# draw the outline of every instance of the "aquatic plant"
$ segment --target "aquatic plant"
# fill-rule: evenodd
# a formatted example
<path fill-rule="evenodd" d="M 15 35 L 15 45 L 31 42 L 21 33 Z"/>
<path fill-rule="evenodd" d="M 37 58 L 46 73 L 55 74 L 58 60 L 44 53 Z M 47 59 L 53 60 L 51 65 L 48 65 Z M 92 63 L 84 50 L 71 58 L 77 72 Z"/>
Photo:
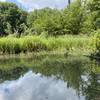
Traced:
<path fill-rule="evenodd" d="M 16 54 L 30 52 L 48 51 L 65 51 L 63 50 L 71 51 L 79 49 L 82 50 L 87 50 L 91 48 L 91 45 L 89 41 L 90 41 L 90 38 L 86 36 L 73 36 L 69 35 L 71 36 L 67 36 L 51 37 L 47 37 L 49 38 L 44 37 L 44 38 L 40 36 L 26 36 L 18 38 L 14 37 L 4 37 L 0 38 L 0 54 Z"/>

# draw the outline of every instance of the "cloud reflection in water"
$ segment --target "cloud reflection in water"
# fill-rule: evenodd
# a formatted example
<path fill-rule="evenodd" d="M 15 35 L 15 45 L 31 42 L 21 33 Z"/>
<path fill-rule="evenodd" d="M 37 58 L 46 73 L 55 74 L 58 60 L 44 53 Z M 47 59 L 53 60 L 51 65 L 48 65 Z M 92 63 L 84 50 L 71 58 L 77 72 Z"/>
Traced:
<path fill-rule="evenodd" d="M 76 93 L 72 88 L 68 88 L 66 87 L 66 83 L 63 81 L 59 79 L 58 81 L 54 76 L 50 77 L 46 77 L 41 75 L 42 74 L 36 74 L 31 71 L 30 71 L 27 73 L 22 77 L 22 75 L 18 80 L 10 81 L 5 81 L 4 83 L 0 84 L 0 100 L 80 100 Z M 84 100 L 84 98 L 82 95 L 81 100 Z"/>

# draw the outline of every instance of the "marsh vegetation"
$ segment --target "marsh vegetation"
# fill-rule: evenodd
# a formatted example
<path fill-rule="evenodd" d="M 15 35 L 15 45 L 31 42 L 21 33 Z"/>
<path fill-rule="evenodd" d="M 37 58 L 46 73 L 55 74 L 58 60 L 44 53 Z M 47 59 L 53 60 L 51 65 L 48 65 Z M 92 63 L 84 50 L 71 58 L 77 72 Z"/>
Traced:
<path fill-rule="evenodd" d="M 7 2 L 0 2 L 0 100 L 33 100 L 33 98 L 36 100 L 94 100 L 98 100 L 100 97 L 100 0 L 75 0 L 64 8 L 62 9 L 53 9 L 48 7 L 40 9 L 35 9 L 31 12 L 25 11 L 17 6 L 16 4 Z"/>
<path fill-rule="evenodd" d="M 14 54 L 30 52 L 45 50 L 52 50 L 52 51 L 59 48 L 61 49 L 65 49 L 66 48 L 67 50 L 72 49 L 83 49 L 83 48 L 87 50 L 88 49 L 90 50 L 90 53 L 94 48 L 94 53 L 99 56 L 100 54 L 100 47 L 99 43 L 100 39 L 99 33 L 100 35 L 100 9 L 99 11 L 100 2 L 97 0 L 98 1 L 92 0 L 85 0 L 87 1 L 81 0 L 75 0 L 75 1 L 71 3 L 66 7 L 63 9 L 53 9 L 46 7 L 47 8 L 37 9 L 33 10 L 35 11 L 28 12 L 21 9 L 15 4 L 13 3 L 4 2 L 0 2 L 0 37 L 1 35 L 0 42 L 0 53 L 3 54 L 7 53 L 10 54 Z M 95 36 L 95 45 L 93 42 L 91 36 Z M 90 46 L 89 42 L 90 38 L 93 44 Z M 90 49 L 92 47 L 91 51 Z"/>

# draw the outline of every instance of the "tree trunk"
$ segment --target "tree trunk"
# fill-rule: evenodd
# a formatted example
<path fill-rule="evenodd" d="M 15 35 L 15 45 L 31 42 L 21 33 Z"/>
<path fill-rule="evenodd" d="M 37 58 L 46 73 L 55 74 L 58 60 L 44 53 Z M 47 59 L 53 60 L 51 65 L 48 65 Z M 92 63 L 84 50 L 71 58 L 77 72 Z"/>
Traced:
<path fill-rule="evenodd" d="M 71 1 L 72 0 L 68 0 L 68 4 L 70 5 Z"/>

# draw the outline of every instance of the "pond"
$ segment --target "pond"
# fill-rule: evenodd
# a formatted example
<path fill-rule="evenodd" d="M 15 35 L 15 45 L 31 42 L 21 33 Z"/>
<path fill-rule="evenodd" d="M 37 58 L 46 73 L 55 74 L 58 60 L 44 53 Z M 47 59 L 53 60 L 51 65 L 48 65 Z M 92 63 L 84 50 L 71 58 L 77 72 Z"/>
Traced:
<path fill-rule="evenodd" d="M 67 57 L 64 55 L 42 55 L 40 56 L 35 56 L 28 58 L 27 57 L 23 58 L 4 58 L 0 59 L 0 100 L 97 100 L 99 99 L 100 100 L 100 61 L 98 61 L 92 60 L 86 57 L 80 56 L 71 56 Z"/>

